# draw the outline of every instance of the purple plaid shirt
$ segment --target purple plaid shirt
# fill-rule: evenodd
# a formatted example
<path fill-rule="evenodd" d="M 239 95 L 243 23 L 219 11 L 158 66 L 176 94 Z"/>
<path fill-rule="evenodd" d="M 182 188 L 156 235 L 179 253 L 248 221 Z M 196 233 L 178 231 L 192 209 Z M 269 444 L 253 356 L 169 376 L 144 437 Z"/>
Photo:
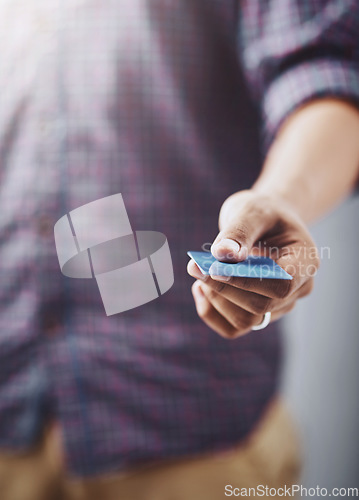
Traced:
<path fill-rule="evenodd" d="M 260 130 L 264 124 L 264 148 L 268 147 L 280 123 L 293 109 L 315 96 L 336 95 L 354 102 L 359 100 L 358 46 L 359 0 L 240 0 L 101 0 L 1 0 L 0 9 L 0 448 L 21 449 L 37 440 L 47 419 L 55 418 L 62 424 L 68 469 L 71 474 L 88 475 L 117 470 L 148 461 L 232 447 L 250 431 L 276 390 L 281 347 L 275 325 L 230 342 L 213 333 L 197 318 L 190 290 L 191 278 L 186 274 L 187 249 L 198 249 L 216 236 L 218 212 L 222 203 L 230 193 L 251 186 L 261 164 Z M 95 282 L 64 278 L 59 269 L 53 235 L 54 222 L 67 212 L 86 203 L 121 191 L 132 223 L 137 230 L 158 230 L 167 235 L 174 263 L 175 283 L 171 290 L 157 300 L 119 315 L 107 318 Z"/>

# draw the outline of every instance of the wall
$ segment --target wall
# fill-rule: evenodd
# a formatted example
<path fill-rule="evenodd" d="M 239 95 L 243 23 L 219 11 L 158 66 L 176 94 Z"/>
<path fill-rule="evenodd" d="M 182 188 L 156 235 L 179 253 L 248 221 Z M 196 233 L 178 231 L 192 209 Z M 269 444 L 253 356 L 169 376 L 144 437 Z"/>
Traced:
<path fill-rule="evenodd" d="M 303 486 L 340 487 L 359 486 L 359 391 L 358 387 L 359 365 L 359 268 L 358 264 L 359 234 L 359 197 L 352 198 L 327 218 L 311 229 L 318 246 L 330 247 L 330 258 L 324 257 L 316 282 L 315 289 L 310 297 L 301 300 L 295 309 L 284 321 L 287 360 L 283 374 L 283 394 L 298 423 L 302 439 L 305 462 L 302 481 Z"/>

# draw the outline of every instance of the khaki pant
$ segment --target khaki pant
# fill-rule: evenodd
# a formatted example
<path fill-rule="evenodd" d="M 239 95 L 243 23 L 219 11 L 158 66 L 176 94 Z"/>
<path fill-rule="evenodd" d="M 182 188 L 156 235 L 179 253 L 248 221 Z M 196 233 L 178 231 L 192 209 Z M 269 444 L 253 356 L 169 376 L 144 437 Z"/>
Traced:
<path fill-rule="evenodd" d="M 300 464 L 297 438 L 290 418 L 282 402 L 274 400 L 255 430 L 242 444 L 229 452 L 173 461 L 146 467 L 121 474 L 84 480 L 71 480 L 65 477 L 62 465 L 59 435 L 54 428 L 47 431 L 43 442 L 36 448 L 25 454 L 12 455 L 0 454 L 0 500 L 216 500 L 228 498 L 233 490 L 232 498 L 239 497 L 238 492 L 234 488 L 255 488 L 259 485 L 277 488 L 298 483 Z M 269 498 L 282 498 L 272 495 Z"/>

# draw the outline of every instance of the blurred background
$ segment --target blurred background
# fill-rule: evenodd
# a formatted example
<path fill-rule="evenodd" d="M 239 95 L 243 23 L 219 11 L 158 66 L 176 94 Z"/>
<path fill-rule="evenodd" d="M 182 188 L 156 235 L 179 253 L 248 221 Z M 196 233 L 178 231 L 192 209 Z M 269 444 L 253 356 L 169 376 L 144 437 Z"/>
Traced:
<path fill-rule="evenodd" d="M 330 259 L 325 252 L 313 292 L 308 298 L 302 299 L 284 321 L 287 356 L 282 378 L 282 392 L 297 421 L 301 435 L 305 464 L 302 483 L 306 487 L 358 487 L 359 467 L 359 434 L 358 430 L 359 414 L 358 368 L 359 348 L 359 276 L 357 270 L 359 239 L 358 223 L 359 197 L 353 197 L 330 215 L 311 228 L 318 247 L 330 247 Z"/>
<path fill-rule="evenodd" d="M 319 248 L 330 248 L 330 257 L 325 250 L 313 293 L 307 298 L 301 300 L 293 311 L 283 321 L 286 352 L 285 363 L 282 375 L 282 393 L 297 423 L 301 437 L 304 465 L 301 484 L 307 488 L 319 486 L 329 490 L 335 487 L 358 487 L 359 469 L 359 434 L 358 430 L 359 416 L 358 368 L 359 348 L 359 279 L 357 253 L 359 246 L 358 216 L 359 212 L 359 195 L 348 200 L 330 215 L 312 227 L 312 233 Z M 105 158 L 108 151 L 103 152 Z M 74 148 L 74 158 L 77 153 Z M 130 182 L 127 191 L 130 192 Z"/>

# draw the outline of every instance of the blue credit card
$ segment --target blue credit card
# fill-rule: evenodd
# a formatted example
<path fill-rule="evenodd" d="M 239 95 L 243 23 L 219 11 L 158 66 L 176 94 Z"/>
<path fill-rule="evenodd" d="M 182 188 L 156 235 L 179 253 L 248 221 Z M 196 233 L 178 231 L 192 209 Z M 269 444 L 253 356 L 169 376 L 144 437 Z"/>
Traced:
<path fill-rule="evenodd" d="M 236 263 L 229 263 L 221 262 L 215 259 L 210 252 L 198 251 L 188 251 L 187 254 L 196 262 L 202 273 L 208 275 L 243 277 L 266 279 L 277 279 L 292 280 L 292 276 L 282 269 L 275 261 L 268 257 L 256 256 L 250 256 L 244 261 Z"/>

